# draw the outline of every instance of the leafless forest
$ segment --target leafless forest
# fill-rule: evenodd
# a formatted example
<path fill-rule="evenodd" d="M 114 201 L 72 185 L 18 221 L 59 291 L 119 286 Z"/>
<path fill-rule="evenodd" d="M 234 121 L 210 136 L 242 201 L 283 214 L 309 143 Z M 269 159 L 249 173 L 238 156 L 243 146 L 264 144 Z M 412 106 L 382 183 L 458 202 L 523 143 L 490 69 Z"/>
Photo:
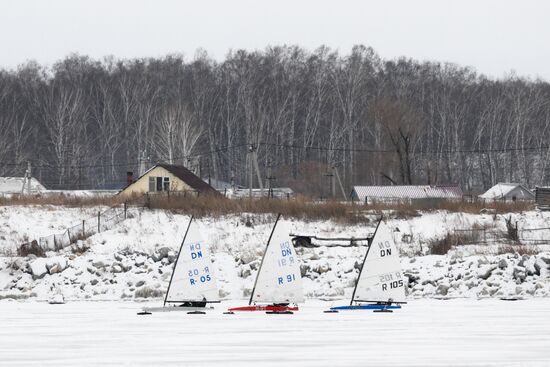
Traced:
<path fill-rule="evenodd" d="M 383 60 L 370 48 L 358 45 L 346 56 L 324 46 L 312 52 L 296 47 L 272 47 L 256 52 L 234 51 L 218 62 L 199 50 L 193 58 L 174 55 L 158 58 L 123 60 L 110 57 L 99 61 L 74 54 L 48 68 L 29 61 L 16 70 L 0 70 L 0 175 L 22 175 L 29 160 L 32 164 L 33 174 L 49 188 L 109 188 L 125 182 L 126 171 L 138 172 L 139 159 L 146 158 L 151 164 L 160 161 L 184 164 L 203 176 L 248 185 L 251 157 L 257 156 L 260 175 L 254 174 L 254 185 L 269 178 L 272 186 L 289 186 L 299 192 L 317 196 L 328 194 L 331 168 L 336 167 L 347 190 L 353 184 L 461 184 L 465 191 L 479 191 L 499 181 L 521 182 L 530 186 L 550 184 L 550 86 L 546 81 L 530 80 L 512 75 L 504 79 L 492 80 L 467 67 L 435 62 L 419 62 L 411 59 Z M 250 145 L 257 150 L 249 154 Z"/>

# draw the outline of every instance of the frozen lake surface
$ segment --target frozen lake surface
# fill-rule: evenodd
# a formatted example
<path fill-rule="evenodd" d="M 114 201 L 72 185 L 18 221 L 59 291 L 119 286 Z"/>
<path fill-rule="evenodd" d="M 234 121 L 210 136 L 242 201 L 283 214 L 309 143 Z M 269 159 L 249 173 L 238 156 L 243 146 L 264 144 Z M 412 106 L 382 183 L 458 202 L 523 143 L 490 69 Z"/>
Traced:
<path fill-rule="evenodd" d="M 221 314 L 228 306 L 243 305 L 237 302 L 223 303 L 207 315 L 188 315 L 183 312 L 159 313 L 146 316 L 135 315 L 144 304 L 129 302 L 78 302 L 57 305 L 35 302 L 0 302 L 0 365 L 114 365 L 243 366 L 247 365 L 308 366 L 541 366 L 550 366 L 550 299 L 535 299 L 515 301 L 457 299 L 453 300 L 416 300 L 390 315 L 361 311 L 325 315 L 322 310 L 342 302 L 309 301 L 295 315 L 268 315 L 261 313 Z"/>

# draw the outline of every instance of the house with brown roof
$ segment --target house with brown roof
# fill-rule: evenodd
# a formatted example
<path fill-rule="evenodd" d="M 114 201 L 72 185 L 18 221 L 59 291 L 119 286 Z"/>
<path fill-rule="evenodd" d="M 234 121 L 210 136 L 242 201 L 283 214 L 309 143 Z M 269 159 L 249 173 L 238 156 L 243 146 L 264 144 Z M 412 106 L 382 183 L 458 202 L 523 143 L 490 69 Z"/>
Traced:
<path fill-rule="evenodd" d="M 137 196 L 147 193 L 169 193 L 173 192 L 182 193 L 211 194 L 219 194 L 214 188 L 183 166 L 166 164 L 157 164 L 151 168 L 136 180 L 129 183 L 127 187 L 122 190 L 118 195 Z"/>

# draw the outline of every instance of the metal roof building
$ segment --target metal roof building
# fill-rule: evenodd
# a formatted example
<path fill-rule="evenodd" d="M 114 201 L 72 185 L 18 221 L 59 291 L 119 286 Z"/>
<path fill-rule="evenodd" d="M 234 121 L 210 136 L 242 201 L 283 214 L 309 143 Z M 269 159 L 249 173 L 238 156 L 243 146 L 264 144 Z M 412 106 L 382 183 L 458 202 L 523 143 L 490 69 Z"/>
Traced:
<path fill-rule="evenodd" d="M 395 185 L 391 186 L 353 186 L 352 199 L 366 203 L 371 203 L 376 201 L 381 202 L 387 202 L 405 200 L 440 199 L 461 199 L 463 195 L 461 188 L 457 185 L 434 186 L 426 185 Z"/>
<path fill-rule="evenodd" d="M 483 194 L 478 197 L 487 200 L 508 200 L 512 201 L 519 200 L 535 200 L 535 194 L 525 186 L 517 183 L 498 183 Z"/>
<path fill-rule="evenodd" d="M 23 191 L 23 185 L 28 183 L 24 177 L 0 177 L 0 194 L 21 194 Z M 31 194 L 35 194 L 45 192 L 46 188 L 35 178 L 31 176 L 30 185 L 30 190 Z M 27 188 L 24 189 L 27 190 Z"/>

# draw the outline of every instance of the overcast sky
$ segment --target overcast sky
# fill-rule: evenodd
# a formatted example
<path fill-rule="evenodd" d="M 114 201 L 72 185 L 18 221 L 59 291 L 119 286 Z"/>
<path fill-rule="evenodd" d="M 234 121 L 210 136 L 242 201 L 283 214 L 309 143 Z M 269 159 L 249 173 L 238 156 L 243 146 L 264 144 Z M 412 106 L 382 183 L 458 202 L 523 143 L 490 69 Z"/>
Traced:
<path fill-rule="evenodd" d="M 0 0 L 0 67 L 12 68 L 30 59 L 49 65 L 73 52 L 99 58 L 108 55 L 124 58 L 164 55 L 170 53 L 182 53 L 191 59 L 197 48 L 203 48 L 214 58 L 221 60 L 229 49 L 262 49 L 269 45 L 296 44 L 313 50 L 323 43 L 346 54 L 355 43 L 371 46 L 384 58 L 409 57 L 421 60 L 446 61 L 472 67 L 492 77 L 502 77 L 514 70 L 518 75 L 550 79 L 550 1 L 542 0 L 447 0 L 331 0 L 219 0 L 174 1 L 170 0 Z"/>

